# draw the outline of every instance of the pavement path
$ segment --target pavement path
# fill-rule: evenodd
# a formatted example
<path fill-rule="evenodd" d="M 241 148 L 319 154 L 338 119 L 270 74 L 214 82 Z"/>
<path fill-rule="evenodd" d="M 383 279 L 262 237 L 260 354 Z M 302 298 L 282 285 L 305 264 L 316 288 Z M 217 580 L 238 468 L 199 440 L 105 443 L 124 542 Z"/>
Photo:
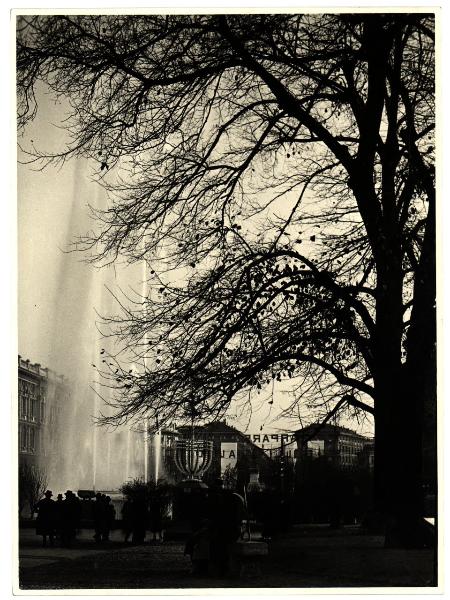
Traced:
<path fill-rule="evenodd" d="M 20 580 L 22 589 L 148 589 L 260 587 L 268 588 L 387 587 L 426 587 L 434 585 L 434 552 L 430 550 L 396 550 L 383 548 L 382 536 L 364 535 L 355 527 L 333 532 L 327 527 L 297 528 L 269 543 L 269 552 L 262 569 L 247 573 L 244 579 L 218 579 L 191 577 L 189 559 L 183 555 L 183 543 L 175 541 L 137 546 L 122 544 L 120 531 L 114 532 L 111 541 L 97 546 L 92 538 L 94 531 L 84 530 L 72 549 L 40 547 L 40 540 L 31 529 L 22 531 L 20 537 Z"/>
<path fill-rule="evenodd" d="M 79 532 L 76 541 L 71 548 L 66 548 L 59 546 L 57 542 L 53 548 L 49 546 L 45 547 L 42 546 L 42 537 L 35 534 L 34 528 L 25 528 L 20 530 L 19 535 L 19 559 L 21 568 L 27 568 L 54 563 L 67 559 L 73 560 L 85 556 L 92 556 L 103 553 L 118 545 L 123 541 L 123 533 L 119 530 L 113 531 L 110 536 L 111 542 L 105 542 L 99 545 L 95 544 L 93 539 L 94 531 L 90 529 L 84 529 Z"/>

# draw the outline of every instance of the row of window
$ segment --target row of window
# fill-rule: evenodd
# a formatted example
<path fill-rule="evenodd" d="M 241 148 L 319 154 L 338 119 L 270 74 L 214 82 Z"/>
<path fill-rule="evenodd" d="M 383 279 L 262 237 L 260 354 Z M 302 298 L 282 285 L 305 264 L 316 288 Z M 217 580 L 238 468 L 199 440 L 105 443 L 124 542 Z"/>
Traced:
<path fill-rule="evenodd" d="M 19 378 L 18 384 L 19 390 L 19 396 L 25 395 L 26 396 L 37 397 L 38 393 L 38 388 L 36 383 L 28 380 Z"/>
<path fill-rule="evenodd" d="M 32 422 L 36 422 L 40 421 L 41 423 L 45 421 L 45 402 L 29 396 L 19 396 L 19 419 Z"/>
<path fill-rule="evenodd" d="M 39 395 L 39 390 L 37 384 L 23 379 L 19 379 L 19 419 L 32 422 L 38 422 L 36 421 L 44 422 L 45 418 L 45 397 Z"/>
<path fill-rule="evenodd" d="M 359 443 L 354 443 L 350 444 L 346 443 L 339 443 L 339 451 L 341 452 L 353 454 L 358 453 L 362 450 L 363 446 Z"/>
<path fill-rule="evenodd" d="M 350 440 L 346 438 L 344 442 L 339 442 L 339 447 L 340 463 L 344 465 L 355 465 L 358 461 L 358 456 L 361 450 L 362 446 L 358 441 Z"/>
<path fill-rule="evenodd" d="M 38 444 L 38 433 L 37 428 L 30 425 L 19 424 L 19 451 L 34 454 L 36 453 Z"/>

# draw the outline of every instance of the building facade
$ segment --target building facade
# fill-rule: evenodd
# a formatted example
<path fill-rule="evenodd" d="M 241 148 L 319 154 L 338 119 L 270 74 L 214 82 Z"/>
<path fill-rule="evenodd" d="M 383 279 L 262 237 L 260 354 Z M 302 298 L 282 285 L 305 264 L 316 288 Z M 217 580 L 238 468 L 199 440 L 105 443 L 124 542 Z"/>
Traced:
<path fill-rule="evenodd" d="M 26 464 L 35 467 L 46 467 L 51 454 L 57 451 L 59 437 L 61 433 L 58 426 L 58 414 L 63 402 L 67 402 L 69 388 L 64 377 L 56 374 L 48 368 L 44 368 L 38 363 L 33 363 L 27 359 L 23 359 L 19 354 L 18 361 L 18 444 L 19 466 Z"/>
<path fill-rule="evenodd" d="M 41 451 L 43 443 L 43 427 L 46 415 L 46 388 L 47 370 L 42 368 L 40 364 L 34 364 L 18 356 L 18 417 L 19 465 L 28 464 L 32 466 L 38 466 L 41 461 Z"/>
<path fill-rule="evenodd" d="M 356 523 L 362 520 L 370 506 L 373 493 L 373 466 L 374 446 L 372 438 L 366 437 L 346 428 L 328 424 L 324 425 L 316 424 L 296 431 L 297 455 L 295 479 L 297 520 L 301 522 L 327 523 L 336 526 L 342 523 Z"/>
<path fill-rule="evenodd" d="M 360 467 L 373 468 L 373 439 L 359 434 L 349 429 L 334 425 L 327 424 L 323 426 L 311 425 L 296 431 L 295 435 L 297 443 L 297 461 L 320 458 L 341 469 L 352 469 Z"/>

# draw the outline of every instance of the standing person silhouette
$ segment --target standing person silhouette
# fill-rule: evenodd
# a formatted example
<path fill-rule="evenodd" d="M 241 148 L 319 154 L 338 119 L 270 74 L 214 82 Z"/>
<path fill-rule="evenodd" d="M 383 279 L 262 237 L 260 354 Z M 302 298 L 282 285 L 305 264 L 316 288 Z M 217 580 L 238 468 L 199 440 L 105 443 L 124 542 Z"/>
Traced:
<path fill-rule="evenodd" d="M 145 540 L 146 531 L 148 516 L 148 503 L 144 494 L 140 493 L 135 496 L 133 500 L 133 528 L 132 539 L 133 543 L 143 544 Z"/>
<path fill-rule="evenodd" d="M 63 511 L 63 495 L 58 493 L 57 498 L 55 504 L 55 536 L 61 543 L 62 533 Z"/>
<path fill-rule="evenodd" d="M 94 538 L 97 543 L 101 542 L 105 530 L 107 517 L 106 509 L 106 505 L 103 498 L 101 493 L 98 492 L 95 497 L 96 499 L 93 505 L 94 527 L 95 532 L 94 534 Z"/>
<path fill-rule="evenodd" d="M 219 576 L 226 576 L 230 569 L 230 562 L 232 545 L 238 540 L 240 535 L 243 512 L 243 506 L 242 499 L 231 491 L 223 489 L 223 479 L 217 479 L 211 489 L 209 496 L 209 521 L 210 543 L 210 570 L 212 575 Z"/>
<path fill-rule="evenodd" d="M 45 497 L 38 502 L 36 506 L 37 515 L 36 524 L 36 535 L 42 535 L 43 539 L 43 547 L 47 547 L 47 536 L 49 539 L 50 546 L 54 547 L 54 541 L 56 517 L 56 504 L 51 498 L 53 494 L 51 490 L 47 490 L 44 495 Z"/>
<path fill-rule="evenodd" d="M 150 502 L 150 530 L 153 536 L 153 540 L 163 541 L 163 506 L 161 496 L 159 492 L 155 492 Z"/>
<path fill-rule="evenodd" d="M 76 536 L 76 531 L 79 521 L 80 513 L 80 508 L 78 500 L 71 490 L 67 490 L 65 494 L 65 499 L 62 503 L 61 541 L 63 546 L 70 547 Z"/>
<path fill-rule="evenodd" d="M 221 576 L 225 573 L 227 566 L 226 538 L 225 523 L 226 502 L 222 479 L 217 479 L 209 490 L 208 499 L 210 551 L 210 560 L 209 569 L 212 575 Z"/>
<path fill-rule="evenodd" d="M 123 505 L 121 513 L 122 513 L 122 528 L 124 535 L 124 540 L 126 544 L 129 540 L 129 538 L 132 533 L 133 529 L 133 505 L 131 497 L 127 497 Z"/>
<path fill-rule="evenodd" d="M 107 495 L 104 499 L 105 507 L 105 511 L 104 528 L 102 534 L 102 541 L 109 541 L 110 532 L 114 525 L 115 519 L 115 509 L 111 501 L 111 497 Z"/>

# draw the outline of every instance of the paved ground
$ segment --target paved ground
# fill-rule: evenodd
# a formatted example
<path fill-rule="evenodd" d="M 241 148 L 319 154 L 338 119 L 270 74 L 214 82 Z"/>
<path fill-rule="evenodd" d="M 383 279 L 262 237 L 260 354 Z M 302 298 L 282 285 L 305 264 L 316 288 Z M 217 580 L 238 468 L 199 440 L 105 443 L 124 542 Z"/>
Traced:
<path fill-rule="evenodd" d="M 432 586 L 434 579 L 434 552 L 430 550 L 388 550 L 383 548 L 381 536 L 362 535 L 355 527 L 333 532 L 327 527 L 298 528 L 270 542 L 269 555 L 260 569 L 250 569 L 243 579 L 221 579 L 191 577 L 189 560 L 183 555 L 183 543 L 174 541 L 157 544 L 148 543 L 141 546 L 124 546 L 119 532 L 115 532 L 111 541 L 100 546 L 93 543 L 93 531 L 85 530 L 72 549 L 40 547 L 40 540 L 31 529 L 20 531 L 20 585 L 22 589 L 143 589 L 225 587 L 263 587 L 278 588 L 343 587 Z"/>
<path fill-rule="evenodd" d="M 35 534 L 34 528 L 20 529 L 19 542 L 19 550 L 20 568 L 26 568 L 35 567 L 41 565 L 47 565 L 68 559 L 74 559 L 86 556 L 93 556 L 104 553 L 113 548 L 120 548 L 123 537 L 121 531 L 113 531 L 111 537 L 111 543 L 105 543 L 98 545 L 94 543 L 92 530 L 81 530 L 77 536 L 77 540 L 71 548 L 65 548 L 61 547 L 57 544 L 52 548 L 50 547 L 42 548 L 42 537 Z"/>

